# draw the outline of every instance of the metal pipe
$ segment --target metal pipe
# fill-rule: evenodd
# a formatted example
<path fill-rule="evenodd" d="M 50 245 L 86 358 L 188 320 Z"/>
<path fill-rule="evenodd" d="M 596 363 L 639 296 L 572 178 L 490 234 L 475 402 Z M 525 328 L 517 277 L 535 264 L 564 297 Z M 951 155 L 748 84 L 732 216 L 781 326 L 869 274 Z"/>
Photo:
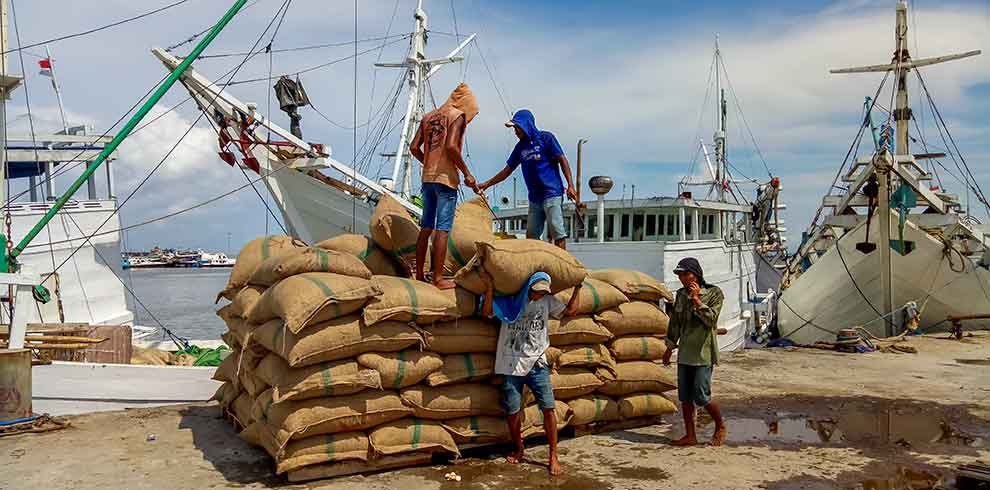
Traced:
<path fill-rule="evenodd" d="M 11 252 L 10 260 L 19 256 L 30 243 L 64 206 L 67 202 L 100 166 L 119 146 L 154 106 L 202 53 L 244 5 L 247 0 L 236 0 L 230 8 L 220 20 L 175 69 L 113 139 L 89 165 L 80 177 L 76 179 L 45 215 L 29 232 Z"/>
<path fill-rule="evenodd" d="M 598 194 L 597 213 L 598 241 L 600 243 L 604 243 L 605 239 L 604 231 L 605 229 L 605 211 L 604 194 Z"/>
<path fill-rule="evenodd" d="M 588 138 L 580 138 L 577 143 L 576 184 L 577 182 L 574 217 L 575 228 L 574 233 L 574 241 L 579 243 L 582 234 L 586 232 L 585 229 L 578 230 L 577 225 L 581 220 L 577 219 L 580 213 L 582 178 L 582 168 L 583 144 L 587 142 Z"/>

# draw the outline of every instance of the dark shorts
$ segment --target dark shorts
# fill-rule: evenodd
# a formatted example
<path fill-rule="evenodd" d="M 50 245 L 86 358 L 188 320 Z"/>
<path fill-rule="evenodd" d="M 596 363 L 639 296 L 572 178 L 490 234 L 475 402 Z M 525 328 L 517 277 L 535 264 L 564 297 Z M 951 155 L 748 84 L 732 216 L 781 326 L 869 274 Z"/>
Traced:
<path fill-rule="evenodd" d="M 438 183 L 424 182 L 421 188 L 423 200 L 423 212 L 420 224 L 422 228 L 444 231 L 450 231 L 452 227 L 457 199 L 457 190 Z"/>
<path fill-rule="evenodd" d="M 678 388 L 678 398 L 683 403 L 692 402 L 698 407 L 702 407 L 708 404 L 711 399 L 711 380 L 713 369 L 713 365 L 701 366 L 695 366 L 683 364 L 678 364 L 678 376 L 677 380 Z"/>
<path fill-rule="evenodd" d="M 549 367 L 543 366 L 534 366 L 526 375 L 522 376 L 505 375 L 501 390 L 502 394 L 501 401 L 506 414 L 511 415 L 519 412 L 522 408 L 522 391 L 524 385 L 529 387 L 541 409 L 554 409 L 555 403 L 550 377 Z"/>

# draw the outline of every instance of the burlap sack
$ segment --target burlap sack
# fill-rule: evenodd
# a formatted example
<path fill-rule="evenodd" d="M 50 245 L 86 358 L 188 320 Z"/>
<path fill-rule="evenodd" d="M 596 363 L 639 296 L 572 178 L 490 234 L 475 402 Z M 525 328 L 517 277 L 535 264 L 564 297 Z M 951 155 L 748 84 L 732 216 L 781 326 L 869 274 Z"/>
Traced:
<path fill-rule="evenodd" d="M 633 393 L 643 392 L 660 393 L 676 389 L 676 378 L 666 369 L 660 365 L 653 362 L 643 361 L 629 361 L 617 363 L 616 370 L 616 379 L 605 383 L 598 391 L 603 394 L 615 397 L 621 397 Z"/>
<path fill-rule="evenodd" d="M 354 358 L 366 352 L 393 352 L 416 346 L 422 345 L 422 337 L 417 331 L 408 325 L 397 322 L 384 322 L 371 326 L 363 326 L 357 314 L 335 319 L 309 328 L 297 335 L 287 330 L 281 320 L 273 320 L 259 327 L 251 337 L 270 351 L 285 359 L 291 367 L 301 367 L 343 359 Z"/>
<path fill-rule="evenodd" d="M 248 311 L 250 311 L 261 297 L 267 287 L 248 285 L 237 292 L 231 303 L 223 308 L 230 308 L 229 312 L 238 317 L 245 318 Z"/>
<path fill-rule="evenodd" d="M 463 444 L 476 443 L 480 444 L 489 443 L 499 443 L 509 441 L 511 438 L 505 417 L 473 416 L 442 421 L 443 427 L 448 430 L 456 443 Z"/>
<path fill-rule="evenodd" d="M 660 394 L 645 392 L 647 393 L 637 393 L 623 397 L 618 400 L 619 414 L 624 419 L 630 419 L 640 417 L 653 417 L 677 412 L 677 408 L 675 404 Z"/>
<path fill-rule="evenodd" d="M 527 438 L 545 435 L 544 426 L 544 418 L 542 410 L 535 404 L 527 406 L 523 411 L 522 420 L 522 438 Z M 573 412 L 567 404 L 556 399 L 554 412 L 556 420 L 556 428 L 558 431 L 568 425 L 573 417 Z"/>
<path fill-rule="evenodd" d="M 550 365 L 558 368 L 569 367 L 583 367 L 593 369 L 600 368 L 614 374 L 615 363 L 609 351 L 601 344 L 592 344 L 590 345 L 573 345 L 563 346 L 559 348 L 551 347 L 547 350 L 547 360 Z"/>
<path fill-rule="evenodd" d="M 604 383 L 599 374 L 605 374 L 598 370 L 591 370 L 583 368 L 568 367 L 566 368 L 561 368 L 551 374 L 550 379 L 554 394 L 555 399 L 566 400 L 592 393 L 602 387 Z"/>
<path fill-rule="evenodd" d="M 312 398 L 351 395 L 368 388 L 381 388 L 381 379 L 376 371 L 359 369 L 358 364 L 352 360 L 338 361 L 299 368 L 291 368 L 280 356 L 270 353 L 261 360 L 253 374 L 273 388 L 272 398 L 276 402 L 287 400 L 300 400 Z"/>
<path fill-rule="evenodd" d="M 459 317 L 455 290 L 442 291 L 429 283 L 403 278 L 384 276 L 374 276 L 371 281 L 372 285 L 384 293 L 369 302 L 363 311 L 363 317 L 366 324 L 371 325 L 384 320 L 391 320 L 428 325 L 438 322 L 454 320 Z"/>
<path fill-rule="evenodd" d="M 254 374 L 253 369 L 243 368 L 238 374 L 238 378 L 243 389 L 250 397 L 252 400 L 265 390 L 269 389 L 268 385 Z"/>
<path fill-rule="evenodd" d="M 440 423 L 418 418 L 406 418 L 376 427 L 369 432 L 370 445 L 376 455 L 391 455 L 409 452 L 447 452 L 459 455 L 460 453 L 455 442 L 447 431 Z"/>
<path fill-rule="evenodd" d="M 618 289 L 605 282 L 590 278 L 586 278 L 582 283 L 582 287 L 579 293 L 579 302 L 576 314 L 581 315 L 586 315 L 596 313 L 619 305 L 628 301 L 625 295 L 621 293 Z M 573 287 L 560 292 L 554 295 L 557 299 L 567 305 L 573 293 Z"/>
<path fill-rule="evenodd" d="M 247 343 L 247 336 L 256 329 L 260 325 L 251 323 L 243 319 L 237 318 L 228 323 L 228 331 L 239 346 L 243 348 Z"/>
<path fill-rule="evenodd" d="M 248 320 L 253 323 L 263 323 L 276 318 L 281 318 L 292 333 L 298 333 L 306 327 L 352 313 L 362 308 L 369 299 L 382 293 L 382 288 L 366 279 L 331 273 L 311 272 L 288 277 L 266 291 L 253 309 L 248 312 Z"/>
<path fill-rule="evenodd" d="M 217 390 L 210 401 L 217 401 L 220 406 L 225 409 L 230 407 L 232 403 L 241 392 L 235 387 L 234 383 L 228 381 L 223 383 Z"/>
<path fill-rule="evenodd" d="M 549 324 L 549 337 L 551 345 L 557 347 L 578 344 L 600 344 L 608 341 L 613 336 L 607 329 L 596 323 L 591 316 L 578 316 L 559 320 L 550 319 Z"/>
<path fill-rule="evenodd" d="M 338 251 L 352 255 L 362 261 L 372 274 L 396 276 L 400 274 L 394 260 L 379 247 L 375 245 L 373 240 L 363 235 L 349 234 L 343 234 L 333 238 L 319 242 L 316 246 L 323 249 Z"/>
<path fill-rule="evenodd" d="M 369 222 L 370 235 L 376 244 L 396 258 L 407 274 L 415 269 L 416 244 L 420 230 L 418 222 L 400 203 L 389 195 L 385 194 L 380 199 Z"/>
<path fill-rule="evenodd" d="M 448 235 L 446 260 L 444 266 L 444 272 L 448 275 L 453 275 L 467 264 L 476 254 L 476 242 L 492 242 L 497 238 L 492 231 L 493 216 L 491 211 L 480 197 L 476 197 L 460 204 L 456 209 L 452 229 Z"/>
<path fill-rule="evenodd" d="M 442 354 L 457 354 L 477 352 L 487 352 L 492 353 L 496 352 L 500 326 L 489 319 L 465 319 L 452 322 L 439 323 L 423 329 L 423 336 L 428 350 Z"/>
<path fill-rule="evenodd" d="M 375 371 L 380 375 L 382 387 L 386 389 L 400 389 L 417 384 L 430 374 L 443 366 L 443 361 L 440 356 L 431 352 L 424 352 L 418 349 L 409 349 L 392 353 L 371 352 L 363 354 L 357 357 L 357 361 L 360 365 Z"/>
<path fill-rule="evenodd" d="M 240 350 L 233 350 L 220 364 L 216 369 L 211 379 L 223 382 L 231 382 L 238 391 L 241 391 L 240 382 L 237 376 L 238 370 L 238 358 L 240 355 Z"/>
<path fill-rule="evenodd" d="M 502 415 L 499 390 L 494 386 L 475 383 L 434 387 L 417 386 L 403 390 L 401 394 L 402 400 L 409 406 L 413 407 L 413 412 L 416 417 L 434 420 L 445 420 L 463 417 L 487 415 L 492 416 Z"/>
<path fill-rule="evenodd" d="M 565 251 L 549 243 L 538 240 L 527 239 L 525 240 L 496 240 L 488 243 L 480 242 L 476 244 L 478 253 L 455 277 L 455 282 L 476 294 L 484 294 L 484 285 L 476 280 L 476 269 L 483 268 L 494 280 L 494 289 L 496 294 L 513 294 L 521 290 L 527 281 L 535 272 L 542 271 L 547 273 L 552 277 L 551 288 L 554 293 L 573 287 L 582 282 L 588 274 L 582 263 Z"/>
<path fill-rule="evenodd" d="M 442 362 L 442 367 L 425 378 L 429 386 L 439 386 L 460 383 L 479 381 L 491 377 L 494 372 L 495 356 L 491 354 L 479 353 L 444 355 Z"/>
<path fill-rule="evenodd" d="M 641 336 L 633 335 L 614 339 L 609 345 L 609 349 L 613 354 L 615 361 L 631 361 L 635 360 L 650 361 L 660 360 L 666 351 L 666 343 L 662 338 L 654 336 Z"/>
<path fill-rule="evenodd" d="M 576 426 L 585 425 L 597 422 L 608 422 L 620 420 L 619 404 L 613 399 L 600 394 L 593 393 L 588 395 L 568 400 L 567 403 L 575 415 L 570 421 L 571 425 Z"/>
<path fill-rule="evenodd" d="M 279 448 L 283 448 L 289 440 L 298 440 L 317 435 L 358 431 L 390 422 L 411 414 L 411 409 L 403 405 L 402 401 L 396 393 L 391 391 L 366 390 L 357 394 L 349 396 L 311 399 L 298 401 L 286 401 L 269 405 L 263 410 L 261 419 L 268 425 L 276 439 Z"/>
<path fill-rule="evenodd" d="M 262 446 L 262 442 L 260 436 L 259 429 L 263 424 L 256 421 L 246 427 L 240 432 L 239 436 L 249 444 L 255 446 Z"/>
<path fill-rule="evenodd" d="M 261 263 L 249 280 L 249 284 L 269 287 L 281 280 L 294 275 L 311 272 L 326 272 L 367 279 L 371 279 L 371 273 L 362 261 L 353 255 L 343 252 L 327 250 L 317 247 L 308 247 L 270 258 Z"/>
<path fill-rule="evenodd" d="M 318 464 L 352 460 L 368 461 L 370 446 L 368 436 L 363 432 L 351 432 L 319 435 L 289 442 L 284 448 L 279 449 L 277 439 L 268 427 L 263 424 L 256 424 L 260 445 L 276 460 L 276 474 L 280 474 L 307 466 Z"/>
<path fill-rule="evenodd" d="M 604 269 L 589 272 L 590 277 L 606 282 L 614 286 L 632 300 L 640 300 L 656 303 L 662 299 L 671 303 L 675 300 L 667 287 L 653 277 L 639 271 L 624 269 Z"/>
<path fill-rule="evenodd" d="M 236 258 L 236 262 L 232 270 L 226 288 L 217 296 L 217 302 L 222 297 L 232 300 L 237 292 L 245 286 L 259 265 L 270 257 L 276 256 L 296 248 L 305 247 L 305 243 L 297 239 L 284 235 L 273 235 L 254 239 L 243 247 Z"/>
<path fill-rule="evenodd" d="M 325 464 L 308 465 L 288 472 L 287 479 L 290 483 L 297 483 L 339 477 L 347 475 L 367 474 L 381 472 L 388 470 L 418 466 L 428 465 L 432 459 L 432 455 L 428 453 L 404 453 L 399 455 L 378 457 L 367 461 L 351 460 Z"/>
<path fill-rule="evenodd" d="M 139 365 L 152 365 L 161 366 L 174 364 L 175 360 L 175 355 L 169 352 L 152 348 L 142 348 L 134 345 L 131 355 L 130 364 Z M 223 379 L 213 378 L 219 381 L 226 381 L 229 379 Z"/>
<path fill-rule="evenodd" d="M 228 324 L 233 320 L 237 319 L 238 320 L 242 319 L 240 312 L 236 311 L 236 310 L 231 302 L 219 308 L 216 312 L 216 315 L 222 319 L 226 323 L 224 324 Z"/>
<path fill-rule="evenodd" d="M 662 335 L 666 333 L 669 320 L 666 314 L 653 304 L 637 301 L 620 305 L 616 308 L 596 314 L 595 319 L 609 330 L 614 336 L 638 335 Z"/>
<path fill-rule="evenodd" d="M 241 427 L 246 427 L 250 425 L 254 422 L 254 418 L 252 416 L 252 398 L 247 392 L 242 392 L 232 403 L 230 409 L 234 416 L 237 420 Z"/>

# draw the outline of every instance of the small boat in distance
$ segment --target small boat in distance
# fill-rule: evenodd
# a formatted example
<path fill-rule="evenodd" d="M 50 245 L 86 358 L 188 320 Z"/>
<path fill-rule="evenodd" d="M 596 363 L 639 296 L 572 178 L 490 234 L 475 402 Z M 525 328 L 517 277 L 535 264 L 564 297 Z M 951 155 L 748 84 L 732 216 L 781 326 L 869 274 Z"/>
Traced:
<path fill-rule="evenodd" d="M 236 259 L 229 258 L 225 253 L 204 253 L 201 254 L 200 261 L 200 267 L 210 267 L 214 268 L 219 267 L 233 267 L 236 263 Z"/>

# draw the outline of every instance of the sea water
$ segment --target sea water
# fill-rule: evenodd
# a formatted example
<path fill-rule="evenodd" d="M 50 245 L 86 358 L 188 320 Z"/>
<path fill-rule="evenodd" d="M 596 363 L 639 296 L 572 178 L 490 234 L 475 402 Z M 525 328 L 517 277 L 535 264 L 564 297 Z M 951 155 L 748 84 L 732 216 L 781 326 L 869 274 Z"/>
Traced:
<path fill-rule="evenodd" d="M 136 320 L 136 325 L 158 327 L 159 321 L 176 334 L 187 339 L 204 340 L 219 340 L 220 336 L 226 329 L 225 323 L 215 313 L 219 305 L 215 304 L 216 296 L 226 285 L 231 269 L 225 268 L 181 269 L 158 268 L 154 269 L 135 269 L 124 271 L 122 278 L 132 289 L 137 299 L 129 298 Z M 222 299 L 221 304 L 227 303 Z"/>

